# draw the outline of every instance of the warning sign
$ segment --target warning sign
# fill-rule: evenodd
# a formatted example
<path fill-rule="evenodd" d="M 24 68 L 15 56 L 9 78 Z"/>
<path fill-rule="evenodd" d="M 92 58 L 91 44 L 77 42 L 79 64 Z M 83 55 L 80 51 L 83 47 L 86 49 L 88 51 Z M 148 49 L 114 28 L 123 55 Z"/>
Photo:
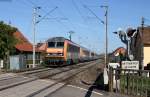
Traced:
<path fill-rule="evenodd" d="M 122 69 L 130 69 L 139 70 L 139 61 L 122 61 Z"/>

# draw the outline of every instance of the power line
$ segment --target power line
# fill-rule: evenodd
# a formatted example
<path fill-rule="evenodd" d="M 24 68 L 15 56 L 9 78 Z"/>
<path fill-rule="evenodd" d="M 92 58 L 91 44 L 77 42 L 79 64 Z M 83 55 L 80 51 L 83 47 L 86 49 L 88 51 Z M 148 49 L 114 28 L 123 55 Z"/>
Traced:
<path fill-rule="evenodd" d="M 80 9 L 79 8 L 77 4 L 74 0 L 72 0 L 72 2 L 75 8 L 81 17 L 84 21 L 84 24 L 88 26 L 88 29 L 92 31 L 90 32 L 93 32 L 94 28 L 93 31 L 91 25 L 89 28 L 89 25 L 87 25 L 87 22 L 85 18 L 82 14 Z M 84 5 L 80 0 L 81 6 Z M 99 6 L 93 6 L 96 7 L 101 7 Z M 93 17 L 93 18 L 97 19 L 94 17 Z M 90 7 L 91 7 L 91 6 L 90 5 Z M 85 24 L 85 22 L 86 22 L 86 23 Z M 95 31 L 94 30 L 94 32 L 95 32 Z"/>
<path fill-rule="evenodd" d="M 85 25 L 86 25 L 88 30 L 91 30 L 91 32 L 95 32 L 95 29 L 92 29 L 92 27 L 88 25 L 87 18 L 86 20 L 85 16 L 82 15 L 84 14 L 82 14 L 80 9 L 75 1 L 76 0 L 72 0 L 72 2 L 75 8 L 83 20 Z M 80 0 L 81 6 L 84 5 Z M 97 18 L 93 17 L 94 18 L 96 19 Z"/>
<path fill-rule="evenodd" d="M 52 13 L 55 9 L 59 8 L 57 6 L 48 12 L 43 9 L 40 9 L 45 13 L 46 13 L 41 19 L 36 22 L 38 23 L 44 19 L 46 19 L 46 18 L 48 15 L 51 16 L 50 13 Z M 36 6 L 37 6 L 35 3 L 29 0 L 26 1 L 31 5 L 33 6 L 31 7 Z M 59 22 L 61 21 L 56 20 L 57 22 L 63 25 L 64 26 L 62 23 Z"/>
<path fill-rule="evenodd" d="M 85 17 L 86 16 L 83 16 L 80 9 L 77 4 L 74 0 L 72 0 L 72 2 L 75 8 L 79 14 L 82 19 L 83 19 L 84 23 L 84 24 L 88 26 L 87 23 L 86 19 L 87 20 Z M 89 29 L 90 27 L 87 28 L 92 31 L 92 29 Z M 82 3 L 81 1 L 79 2 Z M 84 4 L 82 4 L 82 5 L 83 5 Z M 94 16 L 94 18 L 95 18 L 95 17 Z M 85 22 L 86 22 L 86 23 L 85 24 Z"/>
<path fill-rule="evenodd" d="M 20 3 L 30 7 L 33 7 L 33 5 L 22 0 L 15 0 L 17 1 L 21 2 Z"/>
<path fill-rule="evenodd" d="M 103 24 L 105 24 L 104 21 L 99 18 L 90 8 L 85 5 L 82 6 L 84 7 L 90 11 L 98 20 L 101 20 L 99 21 Z"/>
<path fill-rule="evenodd" d="M 60 20 L 58 20 L 58 18 L 53 18 L 55 19 L 57 23 L 62 25 L 62 27 L 67 28 L 69 28 L 60 21 L 61 20 L 67 20 L 69 19 L 64 16 L 63 18 L 61 17 L 60 19 L 59 17 Z M 52 3 L 51 4 L 55 5 L 53 3 L 53 2 L 50 1 L 50 0 L 48 1 Z M 51 18 L 46 18 L 49 19 L 53 19 Z M 46 0 L 45 1 L 46 3 Z M 58 9 L 59 11 L 59 8 Z"/>
<path fill-rule="evenodd" d="M 68 23 L 72 24 L 71 25 L 71 28 L 76 29 L 75 25 L 71 22 L 69 18 L 67 17 L 68 19 Z M 66 15 L 64 15 L 64 14 L 60 8 L 59 8 L 58 12 L 59 10 L 60 13 L 61 14 L 65 17 L 66 17 Z M 59 1 L 63 3 L 65 3 L 61 0 Z"/>
<path fill-rule="evenodd" d="M 70 28 L 76 29 L 76 28 L 73 23 L 72 23 L 68 17 L 66 18 L 68 18 L 67 22 L 68 20 L 68 24 L 69 22 L 71 26 Z M 65 14 L 64 16 L 64 14 L 60 9 L 59 7 L 59 11 L 61 15 L 62 14 L 65 18 L 66 16 Z"/>
<path fill-rule="evenodd" d="M 68 29 L 69 27 L 63 24 L 61 21 L 57 20 L 57 22 L 61 24 L 63 26 Z"/>
<path fill-rule="evenodd" d="M 36 22 L 38 23 L 42 21 L 44 19 L 51 13 L 57 9 L 58 7 L 57 6 L 51 10 L 47 13 L 39 20 Z"/>
<path fill-rule="evenodd" d="M 79 8 L 74 0 L 72 0 L 72 2 L 75 8 L 83 20 L 85 21 L 85 19 L 81 12 Z"/>
<path fill-rule="evenodd" d="M 63 27 L 67 28 L 66 25 L 65 26 L 60 20 L 61 20 L 68 20 L 68 19 L 64 17 L 64 18 L 61 17 L 60 19 L 59 17 L 60 21 L 57 17 L 52 19 L 56 20 L 57 23 L 62 25 Z M 49 19 L 49 20 L 53 18 L 47 18 L 45 19 Z M 46 11 L 44 10 L 43 10 L 44 12 Z M 50 13 L 49 16 L 51 16 Z M 59 6 L 58 9 L 59 11 Z"/>
<path fill-rule="evenodd" d="M 56 20 L 57 23 L 58 21 L 58 24 L 61 24 L 63 28 L 64 26 L 66 29 L 66 25 L 63 24 L 60 20 L 68 20 L 68 19 L 64 17 L 65 18 L 60 18 L 60 19 L 59 21 L 58 18 L 52 18 Z M 46 11 L 42 9 L 43 12 L 47 12 Z M 51 17 L 51 15 L 49 13 L 48 15 Z M 51 18 L 46 18 L 49 19 L 53 19 Z M 59 7 L 57 7 L 58 9 L 59 11 Z M 51 0 L 50 2 L 52 3 Z M 54 5 L 54 4 L 53 3 L 53 5 Z"/>
<path fill-rule="evenodd" d="M 144 21 L 149 22 L 150 24 L 150 19 L 144 17 L 144 19 L 143 17 Z"/>
<path fill-rule="evenodd" d="M 66 25 L 65 25 L 60 21 L 61 20 L 67 20 L 67 18 L 63 17 L 65 18 L 59 18 L 59 21 L 57 17 L 52 19 L 56 20 L 57 23 L 63 25 L 61 26 L 67 28 Z M 49 20 L 53 18 L 46 18 L 44 19 L 49 19 Z M 51 17 L 50 13 L 49 16 Z M 44 10 L 43 10 L 44 12 L 46 11 Z M 58 7 L 58 9 L 59 9 L 59 8 Z"/>
<path fill-rule="evenodd" d="M 144 26 L 150 26 L 150 24 L 144 24 Z"/>
<path fill-rule="evenodd" d="M 87 20 L 89 21 L 89 18 L 93 19 L 95 19 L 93 18 L 98 19 L 94 17 L 96 16 L 92 17 L 86 16 L 88 17 L 83 16 L 85 17 L 85 23 L 84 24 L 88 26 L 88 29 L 92 31 L 93 32 L 94 31 L 95 33 L 95 28 L 94 30 L 92 26 L 91 28 L 91 25 L 89 26 Z M 86 5 L 80 0 L 81 5 L 85 10 L 85 6 L 84 8 L 83 5 Z M 91 7 L 101 7 L 99 6 L 91 5 L 93 6 L 88 5 Z M 87 9 L 86 8 L 86 10 L 87 10 Z"/>
<path fill-rule="evenodd" d="M 30 0 L 25 0 L 35 7 L 38 5 L 36 4 Z"/>
<path fill-rule="evenodd" d="M 40 10 L 43 11 L 45 13 L 46 13 L 43 17 L 36 22 L 36 24 L 45 19 L 45 20 L 49 20 L 52 19 L 56 20 L 57 23 L 65 29 L 69 29 L 71 27 L 67 28 L 69 27 L 60 21 L 62 20 L 66 20 L 68 19 L 64 17 L 63 19 L 63 17 L 59 18 L 59 19 L 58 21 L 58 17 L 54 18 L 50 18 L 48 17 L 47 19 L 47 16 L 53 17 L 52 16 L 50 13 L 52 13 L 55 9 L 59 8 L 57 6 L 56 7 L 48 12 L 43 9 Z M 37 6 L 35 3 L 29 0 L 26 0 L 26 2 L 24 1 L 23 3 L 23 0 L 19 0 L 22 1 L 23 4 L 27 4 L 26 5 L 31 7 L 34 8 Z M 69 22 L 69 21 L 68 20 L 68 22 Z M 70 24 L 71 24 L 71 23 L 70 22 Z"/>
<path fill-rule="evenodd" d="M 46 19 L 50 19 L 48 20 L 53 19 L 54 20 L 55 19 L 56 20 L 60 20 L 58 19 L 63 20 L 67 20 L 67 18 L 59 17 L 55 17 L 53 18 L 44 18 Z"/>

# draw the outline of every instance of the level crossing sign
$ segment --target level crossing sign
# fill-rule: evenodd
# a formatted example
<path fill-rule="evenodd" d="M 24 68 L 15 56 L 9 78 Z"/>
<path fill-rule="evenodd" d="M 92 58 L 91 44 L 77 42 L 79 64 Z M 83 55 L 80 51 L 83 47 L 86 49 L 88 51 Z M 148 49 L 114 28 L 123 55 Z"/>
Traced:
<path fill-rule="evenodd" d="M 122 69 L 130 69 L 139 70 L 139 61 L 122 61 Z"/>

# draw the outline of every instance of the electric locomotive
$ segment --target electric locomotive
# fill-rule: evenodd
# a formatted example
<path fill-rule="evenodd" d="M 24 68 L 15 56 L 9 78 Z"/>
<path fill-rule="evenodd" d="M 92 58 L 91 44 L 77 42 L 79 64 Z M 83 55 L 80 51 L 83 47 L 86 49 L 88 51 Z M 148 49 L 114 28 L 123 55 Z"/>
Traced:
<path fill-rule="evenodd" d="M 79 62 L 80 50 L 80 46 L 67 39 L 63 37 L 54 37 L 47 40 L 46 56 L 45 59 L 46 57 L 46 63 L 48 64 L 59 65 L 70 64 L 77 63 Z"/>

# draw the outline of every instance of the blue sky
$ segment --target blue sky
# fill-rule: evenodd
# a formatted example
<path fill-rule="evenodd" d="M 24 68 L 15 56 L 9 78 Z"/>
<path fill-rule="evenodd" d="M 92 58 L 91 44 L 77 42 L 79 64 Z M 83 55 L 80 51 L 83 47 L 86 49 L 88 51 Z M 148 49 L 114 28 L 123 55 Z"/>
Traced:
<path fill-rule="evenodd" d="M 140 26 L 141 22 L 141 18 L 142 16 L 148 19 L 150 18 L 150 8 L 149 3 L 150 5 L 150 0 L 9 0 L 0 0 L 0 20 L 3 21 L 7 23 L 10 21 L 12 25 L 16 27 L 32 42 L 32 16 L 33 6 L 36 5 L 41 7 L 41 9 L 37 12 L 42 16 L 43 16 L 48 12 L 57 6 L 58 8 L 45 18 L 50 18 L 48 19 L 43 19 L 40 23 L 36 25 L 36 38 L 37 42 L 42 41 L 44 41 L 51 37 L 58 36 L 62 36 L 68 38 L 69 34 L 68 33 L 69 31 L 73 31 L 75 32 L 72 37 L 73 41 L 85 47 L 101 53 L 105 51 L 105 38 L 104 25 L 100 23 L 100 21 L 88 10 L 82 5 L 85 5 L 89 7 L 97 16 L 103 20 L 104 20 L 104 9 L 100 8 L 99 6 L 106 4 L 109 6 L 108 19 L 108 24 L 109 46 L 109 50 L 110 52 L 117 48 L 118 47 L 123 46 L 125 45 L 120 42 L 120 40 L 116 34 L 115 36 L 112 32 L 116 31 L 118 28 L 122 28 L 124 31 L 128 27 L 136 27 Z M 146 21 L 148 25 L 150 22 Z M 65 20 L 62 18 L 66 18 Z"/>

